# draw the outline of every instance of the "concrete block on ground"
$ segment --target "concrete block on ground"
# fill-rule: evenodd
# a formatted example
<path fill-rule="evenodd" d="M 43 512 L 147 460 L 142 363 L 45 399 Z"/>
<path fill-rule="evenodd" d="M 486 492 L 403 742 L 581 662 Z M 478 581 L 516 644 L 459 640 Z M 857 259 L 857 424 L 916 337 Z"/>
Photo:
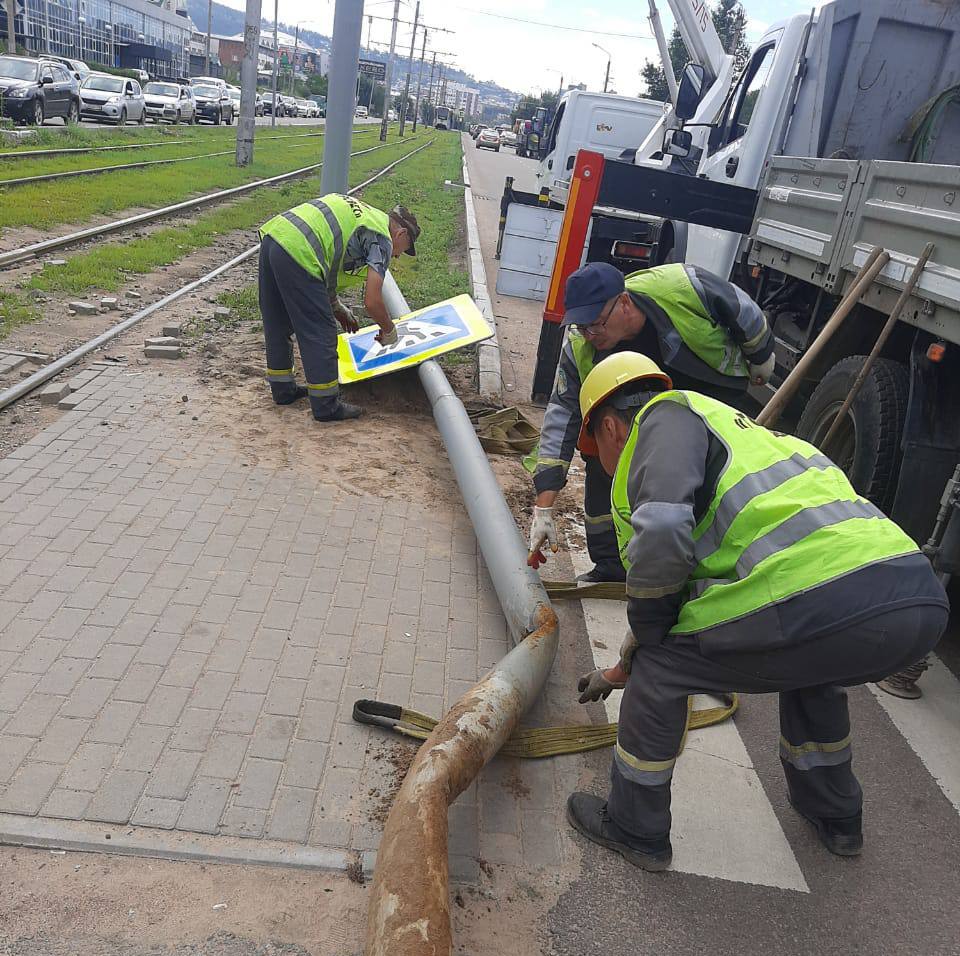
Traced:
<path fill-rule="evenodd" d="M 125 292 L 125 297 L 132 299 L 140 299 L 142 298 L 141 294 L 135 291 L 129 290 Z"/>
<path fill-rule="evenodd" d="M 214 316 L 220 318 L 224 318 L 230 316 L 231 310 L 224 306 L 216 306 L 213 311 Z"/>
<path fill-rule="evenodd" d="M 144 355 L 148 358 L 179 359 L 182 354 L 179 344 L 175 346 L 169 345 L 149 345 L 144 348 Z"/>
<path fill-rule="evenodd" d="M 52 266 L 62 266 L 67 264 L 67 260 L 60 258 L 57 258 L 49 260 L 48 264 Z"/>
<path fill-rule="evenodd" d="M 87 384 L 99 375 L 102 369 L 98 368 L 90 368 L 82 371 L 76 375 L 67 382 L 71 391 L 77 391 Z"/>
<path fill-rule="evenodd" d="M 180 339 L 174 336 L 163 335 L 163 336 L 148 337 L 145 341 L 145 346 L 179 346 L 181 343 Z"/>
<path fill-rule="evenodd" d="M 60 400 L 57 404 L 58 409 L 67 411 L 76 409 L 84 400 L 84 398 L 76 394 L 70 394 Z"/>
<path fill-rule="evenodd" d="M 68 303 L 68 308 L 77 314 L 86 315 L 93 315 L 99 313 L 99 306 L 93 303 L 77 300 Z"/>
<path fill-rule="evenodd" d="M 39 395 L 40 404 L 51 405 L 57 404 L 68 396 L 71 390 L 69 385 L 65 382 L 56 382 L 47 386 Z"/>
<path fill-rule="evenodd" d="M 0 354 L 0 374 L 5 374 L 15 371 L 28 363 L 29 359 L 23 356 Z"/>
<path fill-rule="evenodd" d="M 103 297 L 100 300 L 100 308 L 106 311 L 114 311 L 118 309 L 119 301 L 117 297 L 113 296 Z"/>
<path fill-rule="evenodd" d="M 169 324 L 162 327 L 162 336 L 167 337 L 179 337 L 182 332 L 182 327 L 177 324 Z"/>

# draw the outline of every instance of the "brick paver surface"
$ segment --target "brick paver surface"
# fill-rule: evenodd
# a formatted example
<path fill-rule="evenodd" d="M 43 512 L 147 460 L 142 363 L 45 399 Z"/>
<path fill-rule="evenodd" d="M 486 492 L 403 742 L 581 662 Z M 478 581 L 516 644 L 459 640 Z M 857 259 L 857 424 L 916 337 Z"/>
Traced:
<path fill-rule="evenodd" d="M 468 521 L 461 512 L 345 492 L 283 465 L 249 459 L 229 435 L 171 411 L 177 388 L 155 372 L 119 368 L 104 373 L 82 391 L 79 406 L 0 462 L 0 814 L 89 821 L 340 848 L 375 849 L 405 748 L 383 732 L 359 726 L 350 719 L 354 700 L 371 696 L 438 715 L 508 650 L 504 624 Z M 574 783 L 579 764 L 561 761 L 520 766 L 505 760 L 491 767 L 451 810 L 451 859 L 455 875 L 469 879 L 481 858 L 494 863 L 548 865 L 558 858 L 559 782 Z"/>

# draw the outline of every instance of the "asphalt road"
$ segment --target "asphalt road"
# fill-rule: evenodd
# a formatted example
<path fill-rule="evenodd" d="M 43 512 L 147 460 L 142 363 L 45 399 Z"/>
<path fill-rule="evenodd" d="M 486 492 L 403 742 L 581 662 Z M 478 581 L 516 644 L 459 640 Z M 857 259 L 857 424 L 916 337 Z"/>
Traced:
<path fill-rule="evenodd" d="M 850 691 L 856 769 L 865 793 L 865 852 L 859 859 L 838 859 L 821 847 L 810 826 L 788 806 L 778 755 L 777 701 L 772 695 L 745 698 L 734 722 L 691 737 L 674 781 L 674 869 L 664 874 L 644 874 L 609 852 L 578 838 L 582 854 L 579 873 L 557 904 L 542 914 L 554 956 L 593 954 L 826 954 L 955 954 L 960 952 L 960 920 L 955 892 L 960 853 L 960 686 L 956 673 L 956 630 L 946 638 L 939 660 L 923 680 L 924 699 L 903 703 L 866 686 Z M 518 188 L 533 189 L 535 164 L 503 149 L 499 154 L 474 149 L 467 140 L 467 154 L 491 293 L 495 285 L 497 264 L 492 255 L 503 176 L 515 175 Z M 527 361 L 536 343 L 539 304 L 497 296 L 498 335 Z M 598 661 L 597 645 L 619 646 L 609 608 L 584 607 L 591 652 Z M 605 793 L 610 757 L 602 753 L 589 756 L 594 792 Z M 554 674 L 554 679 L 574 682 L 576 674 Z"/>

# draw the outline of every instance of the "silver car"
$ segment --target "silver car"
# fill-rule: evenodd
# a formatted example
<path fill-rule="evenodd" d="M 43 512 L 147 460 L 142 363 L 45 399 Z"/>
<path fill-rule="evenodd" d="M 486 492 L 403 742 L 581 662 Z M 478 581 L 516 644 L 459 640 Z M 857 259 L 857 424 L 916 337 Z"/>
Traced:
<path fill-rule="evenodd" d="M 80 118 L 125 125 L 130 120 L 144 126 L 146 120 L 146 106 L 142 90 L 138 81 L 130 78 L 102 73 L 90 73 L 80 85 Z"/>
<path fill-rule="evenodd" d="M 174 83 L 155 81 L 147 83 L 143 90 L 147 117 L 156 123 L 163 121 L 175 124 L 184 123 L 195 124 L 197 121 L 195 101 L 191 87 Z"/>

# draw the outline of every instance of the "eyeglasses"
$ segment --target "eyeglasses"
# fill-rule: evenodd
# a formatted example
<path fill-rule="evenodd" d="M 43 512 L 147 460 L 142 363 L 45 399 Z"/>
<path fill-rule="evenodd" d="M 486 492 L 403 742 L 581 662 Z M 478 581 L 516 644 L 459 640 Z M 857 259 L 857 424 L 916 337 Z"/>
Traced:
<path fill-rule="evenodd" d="M 612 302 L 600 315 L 594 322 L 587 325 L 578 325 L 577 328 L 586 337 L 591 338 L 598 335 L 602 332 L 611 316 L 619 300 L 619 295 Z"/>

